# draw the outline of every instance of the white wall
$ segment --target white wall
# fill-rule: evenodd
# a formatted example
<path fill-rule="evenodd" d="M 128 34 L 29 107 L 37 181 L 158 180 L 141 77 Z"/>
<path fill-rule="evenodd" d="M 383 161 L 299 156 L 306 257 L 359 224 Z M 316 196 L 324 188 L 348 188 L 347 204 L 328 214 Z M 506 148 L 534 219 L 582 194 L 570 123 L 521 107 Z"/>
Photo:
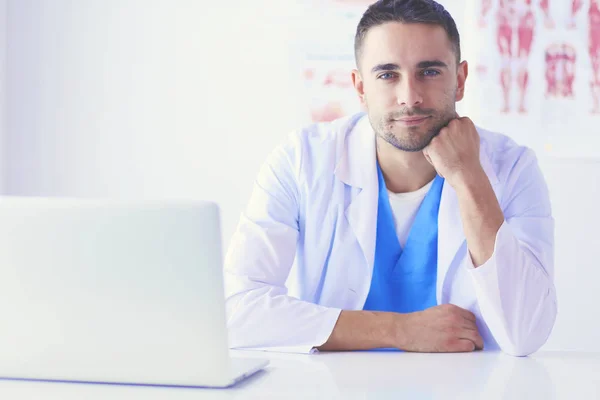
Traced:
<path fill-rule="evenodd" d="M 6 191 L 12 194 L 97 197 L 185 197 L 217 200 L 223 208 L 223 236 L 227 243 L 248 198 L 255 175 L 266 155 L 289 131 L 306 123 L 307 113 L 289 61 L 286 43 L 290 26 L 302 22 L 287 18 L 295 14 L 292 2 L 265 0 L 259 5 L 241 0 L 222 2 L 139 0 L 92 0 L 78 1 L 8 0 L 8 122 Z M 557 326 L 546 348 L 600 350 L 600 321 L 592 296 L 600 279 L 598 233 L 600 214 L 596 206 L 600 197 L 600 164 L 592 161 L 541 158 L 541 162 L 549 184 L 557 223 L 556 276 L 560 308 Z"/>
<path fill-rule="evenodd" d="M 9 168 L 6 189 L 11 194 L 36 195 L 138 197 L 191 197 L 218 201 L 223 209 L 224 238 L 229 238 L 250 191 L 256 172 L 268 153 L 287 133 L 301 124 L 302 112 L 294 97 L 286 56 L 285 31 L 280 14 L 284 11 L 276 0 L 265 2 L 265 7 L 256 8 L 243 1 L 213 2 L 208 7 L 199 1 L 98 0 L 70 1 L 16 0 L 9 2 L 9 116 Z"/>
<path fill-rule="evenodd" d="M 540 162 L 549 186 L 554 216 L 556 221 L 555 282 L 558 293 L 558 301 L 559 311 L 554 331 L 546 346 L 547 349 L 572 349 L 600 351 L 600 314 L 595 296 L 599 294 L 600 280 L 600 210 L 597 206 L 600 202 L 600 160 L 568 159 L 541 157 Z"/>
<path fill-rule="evenodd" d="M 6 116 L 7 107 L 6 72 L 7 37 L 7 0 L 0 0 L 0 193 L 2 193 L 4 189 L 5 173 L 5 166 L 7 161 L 5 155 L 5 148 L 4 144 L 6 136 L 7 125 Z"/>

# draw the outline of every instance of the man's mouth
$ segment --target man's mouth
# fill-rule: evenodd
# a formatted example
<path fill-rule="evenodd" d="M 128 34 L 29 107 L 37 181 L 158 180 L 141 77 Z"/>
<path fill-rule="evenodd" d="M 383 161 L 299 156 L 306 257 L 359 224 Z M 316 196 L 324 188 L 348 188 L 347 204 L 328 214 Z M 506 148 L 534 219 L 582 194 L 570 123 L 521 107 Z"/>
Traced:
<path fill-rule="evenodd" d="M 393 121 L 405 126 L 414 126 L 419 125 L 426 121 L 426 120 L 430 118 L 429 116 L 412 116 L 408 117 L 403 117 L 398 119 L 394 119 Z"/>

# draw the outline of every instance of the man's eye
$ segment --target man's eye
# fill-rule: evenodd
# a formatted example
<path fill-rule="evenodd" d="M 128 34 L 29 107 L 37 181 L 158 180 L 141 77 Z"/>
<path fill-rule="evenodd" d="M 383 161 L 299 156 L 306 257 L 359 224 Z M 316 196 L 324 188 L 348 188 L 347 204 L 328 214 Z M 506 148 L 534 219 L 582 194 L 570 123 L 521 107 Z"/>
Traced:
<path fill-rule="evenodd" d="M 440 73 L 439 71 L 431 69 L 427 69 L 422 72 L 423 76 L 430 77 L 438 76 Z"/>
<path fill-rule="evenodd" d="M 384 73 L 379 76 L 380 79 L 387 80 L 391 79 L 395 76 L 394 75 L 393 73 Z"/>

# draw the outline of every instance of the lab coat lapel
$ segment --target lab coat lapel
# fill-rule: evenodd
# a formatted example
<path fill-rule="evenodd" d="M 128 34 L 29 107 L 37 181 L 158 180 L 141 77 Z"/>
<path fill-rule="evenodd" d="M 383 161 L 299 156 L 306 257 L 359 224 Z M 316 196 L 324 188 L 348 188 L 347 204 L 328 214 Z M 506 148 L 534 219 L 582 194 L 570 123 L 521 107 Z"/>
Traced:
<path fill-rule="evenodd" d="M 338 179 L 351 187 L 357 193 L 345 211 L 345 215 L 360 246 L 370 271 L 372 271 L 375 253 L 377 208 L 378 196 L 378 177 L 377 179 L 375 136 L 367 116 L 360 114 L 356 117 L 354 126 L 350 127 L 344 145 L 342 155 L 336 167 L 335 173 Z"/>

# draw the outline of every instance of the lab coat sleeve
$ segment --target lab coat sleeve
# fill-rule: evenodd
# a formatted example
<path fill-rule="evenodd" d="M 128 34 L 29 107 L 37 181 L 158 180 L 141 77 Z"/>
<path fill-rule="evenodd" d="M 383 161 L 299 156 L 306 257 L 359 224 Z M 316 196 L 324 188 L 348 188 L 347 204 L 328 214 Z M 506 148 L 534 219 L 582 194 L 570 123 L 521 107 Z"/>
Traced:
<path fill-rule="evenodd" d="M 538 350 L 546 341 L 552 330 L 557 315 L 557 301 L 554 283 L 554 221 L 552 217 L 548 190 L 534 153 L 527 149 L 516 163 L 508 177 L 504 193 L 500 202 L 503 209 L 505 220 L 497 233 L 493 255 L 489 260 L 478 268 L 474 268 L 471 259 L 467 257 L 482 317 L 499 345 L 505 353 L 516 356 L 525 356 Z"/>
<path fill-rule="evenodd" d="M 289 296 L 285 284 L 294 260 L 299 232 L 299 173 L 302 160 L 302 150 L 299 135 L 292 135 L 290 141 L 276 149 L 269 157 L 259 173 L 248 205 L 240 220 L 232 239 L 226 256 L 224 273 L 227 317 L 230 347 L 286 352 L 309 353 L 316 347 L 326 342 L 334 328 L 341 310 L 320 306 Z"/>

